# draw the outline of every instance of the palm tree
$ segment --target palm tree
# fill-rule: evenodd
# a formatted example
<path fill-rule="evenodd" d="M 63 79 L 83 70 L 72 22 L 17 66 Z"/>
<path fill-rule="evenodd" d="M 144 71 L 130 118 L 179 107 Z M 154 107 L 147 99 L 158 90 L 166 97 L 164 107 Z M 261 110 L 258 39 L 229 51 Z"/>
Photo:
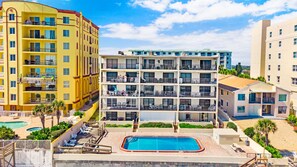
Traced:
<path fill-rule="evenodd" d="M 50 105 L 40 104 L 38 105 L 36 105 L 33 110 L 33 114 L 39 116 L 42 124 L 43 129 L 45 129 L 45 115 L 47 114 L 51 114 L 52 112 L 53 111 L 51 106 Z"/>
<path fill-rule="evenodd" d="M 57 124 L 59 124 L 59 120 L 60 120 L 61 113 L 60 109 L 64 109 L 65 108 L 65 104 L 64 101 L 60 100 L 62 101 L 54 100 L 52 103 L 53 108 L 56 112 L 57 120 Z"/>
<path fill-rule="evenodd" d="M 260 119 L 262 120 L 258 120 L 258 122 L 255 127 L 255 130 L 262 135 L 265 135 L 265 143 L 267 147 L 269 143 L 268 136 L 269 133 L 271 132 L 275 133 L 273 132 L 277 131 L 277 127 L 275 123 L 276 122 L 274 122 L 269 119 Z"/>

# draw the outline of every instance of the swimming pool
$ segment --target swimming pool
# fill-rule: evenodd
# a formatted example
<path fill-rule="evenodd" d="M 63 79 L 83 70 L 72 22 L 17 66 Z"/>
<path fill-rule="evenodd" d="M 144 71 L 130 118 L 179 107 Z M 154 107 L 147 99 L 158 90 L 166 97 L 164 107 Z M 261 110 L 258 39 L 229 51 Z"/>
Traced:
<path fill-rule="evenodd" d="M 33 128 L 28 128 L 27 131 L 32 132 L 37 131 L 43 129 L 40 127 L 31 127 Z"/>
<path fill-rule="evenodd" d="M 12 129 L 16 129 L 24 127 L 28 125 L 28 123 L 23 121 L 14 121 L 12 122 L 0 122 L 0 127 L 3 126 L 5 126 Z"/>
<path fill-rule="evenodd" d="M 132 152 L 181 152 L 179 151 L 188 152 L 199 152 L 204 150 L 199 141 L 191 137 L 185 137 L 163 136 L 127 136 L 124 140 L 122 144 L 122 150 Z"/>

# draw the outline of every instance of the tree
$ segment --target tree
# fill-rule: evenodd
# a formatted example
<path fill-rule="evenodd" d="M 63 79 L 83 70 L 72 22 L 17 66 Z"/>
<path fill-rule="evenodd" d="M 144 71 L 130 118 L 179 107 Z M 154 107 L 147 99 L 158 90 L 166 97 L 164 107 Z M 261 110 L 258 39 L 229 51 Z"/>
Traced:
<path fill-rule="evenodd" d="M 270 132 L 274 132 L 273 133 L 277 131 L 277 127 L 275 123 L 276 122 L 274 122 L 269 119 L 260 119 L 262 120 L 258 120 L 257 125 L 256 123 L 255 129 L 258 133 L 265 136 L 265 143 L 267 147 L 269 143 L 268 136 Z"/>
<path fill-rule="evenodd" d="M 61 115 L 61 111 L 59 110 L 63 109 L 64 110 L 65 109 L 65 105 L 64 101 L 60 100 L 62 101 L 54 100 L 52 103 L 53 108 L 56 112 L 57 122 L 58 125 L 59 123 L 59 122 Z"/>
<path fill-rule="evenodd" d="M 3 140 L 10 140 L 14 138 L 15 136 L 15 132 L 10 128 L 3 126 L 1 127 L 0 128 L 0 139 Z"/>
<path fill-rule="evenodd" d="M 51 105 L 39 104 L 40 105 L 36 105 L 33 110 L 33 115 L 39 116 L 42 124 L 43 129 L 45 129 L 45 115 L 47 114 L 51 114 L 53 112 L 52 107 Z"/>
<path fill-rule="evenodd" d="M 235 69 L 237 73 L 237 75 L 240 75 L 242 73 L 243 69 L 240 62 L 236 65 Z"/>
<path fill-rule="evenodd" d="M 254 138 L 252 137 L 256 134 L 255 133 L 254 127 L 249 127 L 245 129 L 244 132 L 245 134 L 251 138 Z"/>

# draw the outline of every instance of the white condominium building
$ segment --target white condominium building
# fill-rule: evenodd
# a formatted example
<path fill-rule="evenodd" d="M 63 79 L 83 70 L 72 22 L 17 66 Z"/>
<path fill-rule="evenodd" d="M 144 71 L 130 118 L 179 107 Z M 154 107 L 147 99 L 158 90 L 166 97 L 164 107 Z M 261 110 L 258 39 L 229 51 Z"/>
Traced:
<path fill-rule="evenodd" d="M 253 31 L 252 43 L 251 66 L 251 76 L 257 78 L 255 77 L 261 76 L 265 77 L 266 81 L 273 84 L 277 86 L 291 91 L 291 99 L 296 107 L 297 105 L 297 40 L 297 18 L 280 23 L 276 24 L 271 24 L 271 20 L 266 20 L 260 21 Z"/>
<path fill-rule="evenodd" d="M 191 56 L 187 55 L 182 51 L 163 51 L 166 55 L 159 56 L 154 53 L 156 51 L 151 51 L 146 55 L 124 55 L 122 51 L 120 55 L 100 55 L 101 62 L 100 99 L 101 104 L 100 109 L 106 120 L 111 120 L 158 121 L 164 121 L 175 122 L 188 121 L 206 123 L 216 123 L 217 119 L 218 97 L 217 93 L 218 85 L 217 79 L 218 73 L 218 55 L 215 54 L 202 56 L 200 55 Z"/>

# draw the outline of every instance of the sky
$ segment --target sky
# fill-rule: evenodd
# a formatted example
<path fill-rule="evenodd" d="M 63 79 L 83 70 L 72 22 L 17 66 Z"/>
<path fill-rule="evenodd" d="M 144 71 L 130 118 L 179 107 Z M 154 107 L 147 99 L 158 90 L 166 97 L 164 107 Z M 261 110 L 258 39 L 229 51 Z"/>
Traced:
<path fill-rule="evenodd" d="M 249 65 L 250 61 L 251 39 L 251 30 L 258 21 L 265 19 L 271 19 L 273 24 L 281 22 L 290 19 L 297 18 L 297 0 L 33 0 L 33 1 L 62 9 L 69 9 L 78 11 L 100 27 L 100 41 L 99 46 L 100 50 L 100 54 L 117 54 L 118 50 L 139 49 L 162 49 L 195 50 L 207 49 L 216 50 L 229 50 L 233 52 L 232 65 L 240 62 L 244 65 Z"/>

